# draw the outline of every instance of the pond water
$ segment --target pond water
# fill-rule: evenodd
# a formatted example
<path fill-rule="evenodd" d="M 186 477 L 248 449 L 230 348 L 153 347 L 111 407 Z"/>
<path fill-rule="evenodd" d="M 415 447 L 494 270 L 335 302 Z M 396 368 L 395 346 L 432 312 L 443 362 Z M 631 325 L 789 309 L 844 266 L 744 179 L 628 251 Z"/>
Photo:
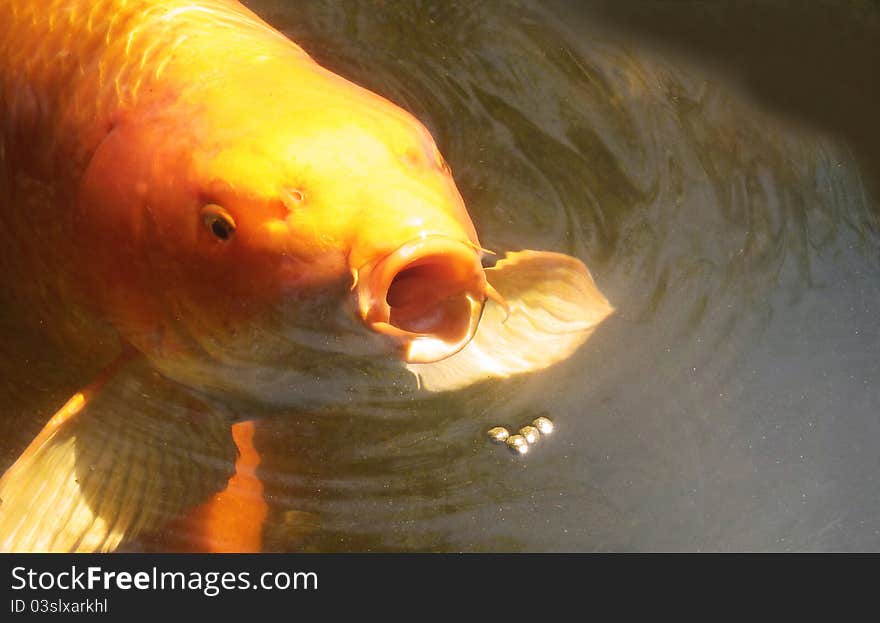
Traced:
<path fill-rule="evenodd" d="M 878 218 L 856 158 L 846 142 L 767 109 L 731 81 L 690 59 L 589 19 L 591 15 L 538 2 L 251 1 L 247 4 L 329 68 L 413 111 L 431 130 L 454 173 L 484 246 L 499 251 L 527 248 L 559 251 L 581 257 L 616 310 L 573 358 L 538 375 L 483 384 L 455 394 L 319 413 L 278 410 L 258 419 L 255 439 L 269 512 L 263 536 L 265 551 L 413 551 L 844 550 L 880 549 L 880 263 Z M 92 370 L 82 360 L 14 329 L 14 320 L 4 319 L 5 331 L 19 336 L 3 343 L 2 463 L 11 463 L 53 411 Z M 557 430 L 522 458 L 489 441 L 484 432 L 497 424 L 516 429 L 541 414 L 552 418 Z M 125 549 L 163 549 L 173 535 L 126 544 Z"/>

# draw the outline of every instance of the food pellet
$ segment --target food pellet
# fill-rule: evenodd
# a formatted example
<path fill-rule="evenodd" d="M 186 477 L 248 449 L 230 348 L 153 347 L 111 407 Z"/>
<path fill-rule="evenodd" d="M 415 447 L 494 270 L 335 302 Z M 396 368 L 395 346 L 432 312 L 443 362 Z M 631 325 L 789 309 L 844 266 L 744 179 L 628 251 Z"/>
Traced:
<path fill-rule="evenodd" d="M 541 434 L 548 435 L 552 433 L 554 429 L 554 425 L 552 421 L 546 417 L 542 416 L 533 420 L 532 425 L 539 430 Z"/>
<path fill-rule="evenodd" d="M 500 442 L 505 442 L 509 437 L 509 432 L 506 428 L 502 427 L 494 427 L 489 430 L 487 434 L 493 441 Z"/>
<path fill-rule="evenodd" d="M 540 438 L 540 433 L 538 428 L 534 426 L 524 426 L 518 430 L 519 435 L 523 436 L 529 444 L 533 444 L 537 442 Z"/>
<path fill-rule="evenodd" d="M 508 438 L 506 443 L 510 449 L 519 453 L 520 454 L 525 454 L 528 452 L 529 448 L 528 442 L 526 440 L 522 435 L 513 435 Z"/>

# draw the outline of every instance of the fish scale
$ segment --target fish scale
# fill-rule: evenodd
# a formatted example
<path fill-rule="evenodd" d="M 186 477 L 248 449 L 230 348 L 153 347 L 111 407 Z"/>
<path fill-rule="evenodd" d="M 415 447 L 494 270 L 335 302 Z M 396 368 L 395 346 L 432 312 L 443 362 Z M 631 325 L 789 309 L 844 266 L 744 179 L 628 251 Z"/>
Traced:
<path fill-rule="evenodd" d="M 46 3 L 29 0 L 13 0 L 0 4 L 0 114 L 5 121 L 2 141 L 16 149 L 17 167 L 28 161 L 28 154 L 48 154 L 53 160 L 36 167 L 36 173 L 74 183 L 88 161 L 88 156 L 111 128 L 113 115 L 137 106 L 148 97 L 162 97 L 161 92 L 173 88 L 175 80 L 161 80 L 183 45 L 196 38 L 209 38 L 216 50 L 225 50 L 224 57 L 211 59 L 217 62 L 227 62 L 237 54 L 268 53 L 285 40 L 237 3 L 182 0 L 161 1 L 85 0 L 58 0 Z M 203 60 L 191 63 L 181 54 L 180 89 L 195 76 L 210 74 L 210 63 Z"/>
<path fill-rule="evenodd" d="M 59 341 L 78 340 L 77 336 L 98 331 L 88 313 L 69 306 L 71 276 L 58 269 L 75 265 L 68 242 L 76 217 L 72 204 L 92 155 L 122 116 L 140 114 L 154 102 L 183 96 L 189 86 L 209 80 L 215 67 L 236 59 L 301 51 L 237 2 L 205 0 L 55 0 L 51 1 L 7 0 L 0 3 L 0 222 L 8 244 L 0 246 L 0 283 L 39 310 L 70 309 L 62 324 L 51 317 L 44 320 L 59 333 Z"/>

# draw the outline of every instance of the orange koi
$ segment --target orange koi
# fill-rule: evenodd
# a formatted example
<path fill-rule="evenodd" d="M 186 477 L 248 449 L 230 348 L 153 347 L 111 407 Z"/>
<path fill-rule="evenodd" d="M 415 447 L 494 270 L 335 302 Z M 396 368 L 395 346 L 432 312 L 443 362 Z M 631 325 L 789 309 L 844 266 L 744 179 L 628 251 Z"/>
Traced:
<path fill-rule="evenodd" d="M 356 403 L 359 395 L 399 373 L 418 391 L 453 391 L 480 381 L 541 370 L 570 356 L 612 310 L 582 262 L 562 254 L 533 251 L 510 252 L 488 270 L 481 265 L 483 250 L 449 167 L 423 124 L 395 104 L 319 66 L 306 52 L 242 5 L 231 0 L 3 0 L 0 4 L 0 277 L 4 292 L 62 344 L 107 359 L 107 373 L 75 396 L 0 479 L 0 549 L 8 551 L 110 551 L 192 508 L 212 531 L 238 533 L 240 540 L 209 540 L 209 549 L 259 549 L 259 524 L 267 517 L 249 426 L 232 427 L 246 405 L 321 407 L 329 403 Z M 363 373 L 371 365 L 386 371 L 375 376 Z"/>

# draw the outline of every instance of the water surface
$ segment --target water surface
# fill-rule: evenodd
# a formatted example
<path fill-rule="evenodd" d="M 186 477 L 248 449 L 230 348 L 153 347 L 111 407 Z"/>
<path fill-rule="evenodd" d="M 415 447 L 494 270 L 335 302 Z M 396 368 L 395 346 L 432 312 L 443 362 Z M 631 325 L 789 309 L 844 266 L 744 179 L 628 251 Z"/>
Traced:
<path fill-rule="evenodd" d="M 251 1 L 247 4 L 301 45 L 321 63 L 414 112 L 430 129 L 451 166 L 485 247 L 500 251 L 530 248 L 564 252 L 582 258 L 617 311 L 571 361 L 527 378 L 487 383 L 453 395 L 314 413 L 284 410 L 259 420 L 256 439 L 270 511 L 263 544 L 266 551 L 354 551 L 837 550 L 880 549 L 880 358 L 880 228 L 859 164 L 847 142 L 767 108 L 713 69 L 599 22 L 536 2 Z M 4 462 L 10 462 L 89 370 L 78 358 L 28 335 L 5 341 L 0 396 L 8 407 L 2 423 Z M 557 432 L 521 458 L 484 438 L 490 426 L 521 427 L 539 414 L 553 418 Z"/>

